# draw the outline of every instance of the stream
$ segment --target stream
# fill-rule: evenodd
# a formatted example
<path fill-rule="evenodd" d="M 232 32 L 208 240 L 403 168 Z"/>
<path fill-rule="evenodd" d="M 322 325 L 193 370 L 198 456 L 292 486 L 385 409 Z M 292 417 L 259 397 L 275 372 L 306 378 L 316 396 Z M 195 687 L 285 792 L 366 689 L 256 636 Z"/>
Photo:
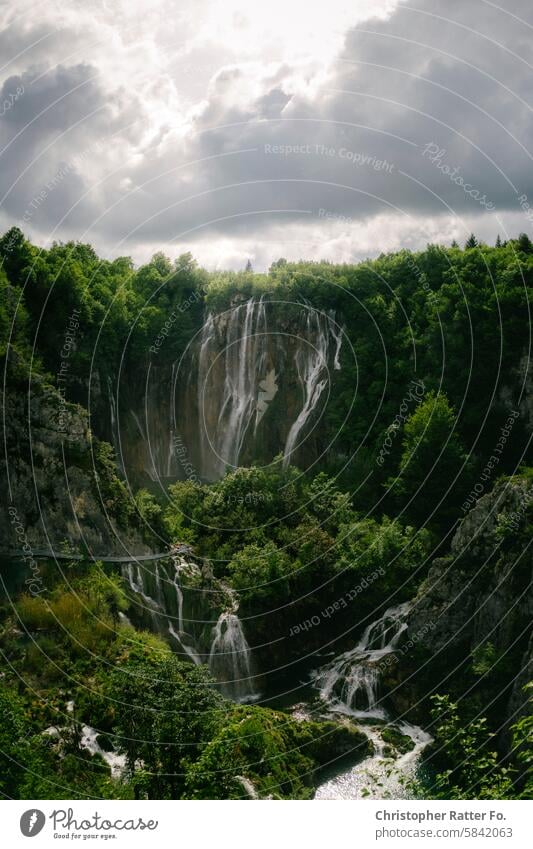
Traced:
<path fill-rule="evenodd" d="M 258 690 L 252 655 L 238 613 L 238 604 L 230 598 L 229 608 L 222 610 L 212 625 L 207 644 L 200 647 L 191 631 L 193 624 L 185 615 L 183 577 L 191 570 L 199 569 L 178 555 L 163 565 L 147 568 L 129 564 L 122 569 L 132 594 L 154 631 L 170 638 L 176 651 L 195 664 L 206 662 L 222 693 L 228 698 L 240 703 L 258 702 L 290 714 L 296 719 L 325 719 L 340 722 L 354 722 L 373 744 L 373 755 L 347 768 L 333 762 L 316 792 L 315 799 L 408 798 L 410 781 L 415 778 L 422 753 L 432 739 L 424 730 L 390 714 L 381 690 L 381 674 L 405 640 L 410 602 L 391 607 L 365 628 L 356 646 L 315 669 L 304 687 L 306 700 L 296 705 L 282 704 L 279 697 L 262 697 Z"/>
<path fill-rule="evenodd" d="M 318 787 L 314 798 L 317 800 L 410 798 L 409 782 L 416 777 L 421 754 L 433 738 L 421 728 L 390 716 L 380 697 L 380 662 L 393 654 L 407 628 L 406 619 L 411 603 L 406 603 L 389 609 L 366 628 L 357 646 L 313 673 L 312 680 L 326 706 L 329 717 L 352 717 L 358 721 L 360 729 L 373 742 L 374 754 L 345 770 L 332 774 Z M 385 729 L 402 735 L 409 740 L 410 750 L 402 753 L 384 740 Z"/>

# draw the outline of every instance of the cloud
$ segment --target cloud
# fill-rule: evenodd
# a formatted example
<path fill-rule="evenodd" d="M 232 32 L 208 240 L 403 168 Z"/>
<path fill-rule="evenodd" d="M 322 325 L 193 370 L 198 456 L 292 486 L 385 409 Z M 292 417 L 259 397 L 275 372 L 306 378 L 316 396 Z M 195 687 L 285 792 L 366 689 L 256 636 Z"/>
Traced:
<path fill-rule="evenodd" d="M 109 253 L 130 252 L 139 259 L 161 246 L 171 253 L 187 248 L 208 264 L 241 266 L 243 258 L 254 256 L 258 268 L 280 255 L 348 260 L 387 249 L 463 237 L 471 228 L 490 239 L 498 231 L 527 229 L 516 198 L 524 194 L 533 199 L 532 138 L 531 70 L 533 17 L 526 0 L 513 0 L 504 11 L 483 0 L 419 0 L 416 7 L 383 2 L 379 17 L 367 18 L 376 4 L 321 3 L 319 11 L 295 4 L 288 13 L 282 3 L 259 10 L 234 0 L 228 6 L 205 1 L 195 7 L 184 4 L 176 18 L 169 3 L 127 5 L 120 28 L 114 25 L 117 3 L 104 7 L 96 21 L 76 2 L 57 14 L 63 34 L 60 48 L 50 21 L 10 25 L 22 56 L 7 63 L 2 97 L 22 83 L 25 93 L 0 119 L 2 193 L 9 190 L 2 207 L 4 220 L 22 215 L 37 186 L 65 162 L 74 162 L 60 188 L 47 198 L 29 224 L 35 235 L 87 238 Z M 65 61 L 67 41 L 73 47 L 71 61 Z M 322 26 L 324 47 L 315 47 Z M 45 61 L 42 45 L 53 46 Z"/>

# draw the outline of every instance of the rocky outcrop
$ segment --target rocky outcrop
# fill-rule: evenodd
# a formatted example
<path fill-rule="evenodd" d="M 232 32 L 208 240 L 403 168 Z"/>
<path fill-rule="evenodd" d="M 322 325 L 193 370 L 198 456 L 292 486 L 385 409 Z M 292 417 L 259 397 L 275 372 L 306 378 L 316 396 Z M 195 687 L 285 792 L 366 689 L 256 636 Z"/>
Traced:
<path fill-rule="evenodd" d="M 528 542 L 533 504 L 533 478 L 523 475 L 500 481 L 492 492 L 480 498 L 475 507 L 463 520 L 453 538 L 450 555 L 435 561 L 411 608 L 406 639 L 396 660 L 384 673 L 384 681 L 396 710 L 418 717 L 428 714 L 428 698 L 432 692 L 451 692 L 458 697 L 478 698 L 480 707 L 493 714 L 498 727 L 506 728 L 525 709 L 526 699 L 522 688 L 533 675 L 531 625 L 533 620 L 532 557 Z"/>
<path fill-rule="evenodd" d="M 9 508 L 0 515 L 0 529 L 3 551 L 38 550 L 71 551 L 94 555 L 123 555 L 148 553 L 151 549 L 127 515 L 131 512 L 131 495 L 115 475 L 111 456 L 105 452 L 105 446 L 93 439 L 86 411 L 80 406 L 67 402 L 62 394 L 39 376 L 30 382 L 12 383 L 10 391 L 3 397 L 5 454 L 0 465 L 0 480 Z"/>

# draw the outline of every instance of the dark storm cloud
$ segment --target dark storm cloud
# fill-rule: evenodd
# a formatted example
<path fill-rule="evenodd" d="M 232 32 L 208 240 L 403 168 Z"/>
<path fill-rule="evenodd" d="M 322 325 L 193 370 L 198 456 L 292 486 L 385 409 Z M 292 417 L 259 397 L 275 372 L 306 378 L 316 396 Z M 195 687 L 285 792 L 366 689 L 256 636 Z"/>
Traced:
<path fill-rule="evenodd" d="M 58 66 L 45 71 L 33 69 L 8 78 L 3 82 L 0 103 L 6 104 L 0 119 L 0 193 L 4 215 L 10 215 L 19 224 L 31 223 L 32 228 L 50 229 L 79 201 L 89 187 L 80 174 L 80 168 L 106 154 L 106 139 L 130 117 L 134 114 L 131 102 L 118 111 L 114 102 L 110 102 L 102 86 L 98 68 L 82 63 L 66 67 Z M 83 200 L 71 215 L 70 224 L 77 226 L 85 226 L 97 212 L 93 200 Z"/>
<path fill-rule="evenodd" d="M 532 13 L 527 0 L 514 0 L 502 11 L 480 0 L 422 0 L 414 6 L 401 4 L 388 20 L 369 20 L 346 33 L 345 46 L 334 65 L 317 77 L 315 68 L 285 63 L 269 69 L 252 64 L 224 68 L 211 82 L 206 99 L 183 133 L 156 127 L 151 141 L 140 143 L 133 159 L 125 157 L 115 175 L 111 162 L 104 181 L 64 227 L 87 226 L 96 241 L 139 243 L 205 240 L 217 235 L 257 238 L 279 223 L 321 227 L 320 210 L 361 223 L 384 213 L 393 218 L 462 216 L 479 217 L 519 210 L 517 198 L 525 193 L 533 200 L 533 169 L 529 147 L 532 136 Z M 3 210 L 20 215 L 33 186 L 75 154 L 76 148 L 115 130 L 113 144 L 98 153 L 99 165 L 132 139 L 119 128 L 145 119 L 144 106 L 138 103 L 135 93 L 98 78 L 98 67 L 79 64 L 54 70 L 32 86 L 32 70 L 4 81 L 3 93 L 23 81 L 26 93 L 0 120 L 1 147 L 20 134 L 2 155 L 1 187 L 3 192 L 37 155 L 38 161 L 9 193 Z M 41 227 L 44 233 L 83 191 L 82 169 L 76 169 L 76 179 L 69 180 L 42 212 Z M 42 153 L 49 140 L 55 140 L 49 152 Z"/>
<path fill-rule="evenodd" d="M 251 70 L 232 68 L 221 73 L 212 85 L 208 103 L 197 119 L 186 150 L 190 160 L 213 157 L 158 186 L 157 201 L 162 211 L 135 232 L 141 238 L 173 237 L 209 222 L 210 232 L 248 232 L 265 227 L 265 215 L 249 216 L 261 209 L 316 210 L 324 207 L 355 220 L 398 209 L 404 215 L 449 215 L 449 207 L 459 216 L 518 209 L 517 195 L 533 195 L 533 172 L 528 142 L 532 136 L 531 73 L 532 48 L 525 24 L 483 3 L 425 1 L 416 8 L 399 7 L 389 21 L 371 22 L 355 28 L 347 35 L 344 51 L 326 80 L 314 92 L 291 91 L 293 69 L 289 67 L 271 83 L 264 79 L 261 94 L 254 101 L 237 96 Z M 513 2 L 512 12 L 526 20 L 532 15 L 526 2 Z M 164 158 L 139 167 L 140 180 L 164 164 Z M 139 210 L 133 204 L 127 217 L 133 225 Z M 302 213 L 287 213 L 286 219 L 302 220 Z M 193 232 L 203 238 L 203 226 Z"/>

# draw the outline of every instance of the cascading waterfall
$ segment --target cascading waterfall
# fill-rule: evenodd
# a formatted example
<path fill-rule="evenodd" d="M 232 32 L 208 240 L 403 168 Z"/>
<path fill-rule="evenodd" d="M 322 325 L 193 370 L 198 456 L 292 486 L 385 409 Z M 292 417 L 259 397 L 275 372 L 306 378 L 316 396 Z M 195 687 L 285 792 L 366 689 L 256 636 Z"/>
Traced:
<path fill-rule="evenodd" d="M 202 655 L 195 642 L 193 635 L 188 632 L 184 611 L 184 592 L 181 582 L 185 574 L 190 574 L 192 570 L 198 572 L 198 567 L 176 553 L 172 559 L 174 574 L 170 576 L 168 567 L 162 567 L 158 561 L 152 572 L 142 569 L 139 563 L 124 564 L 122 572 L 133 594 L 141 600 L 141 611 L 148 613 L 152 630 L 162 635 L 169 635 L 177 644 L 181 652 L 197 665 L 207 660 L 212 675 L 219 683 L 221 691 L 228 697 L 241 702 L 254 700 L 257 696 L 255 689 L 251 650 L 246 640 L 241 623 L 236 613 L 237 601 L 232 595 L 231 588 L 224 586 L 224 591 L 230 598 L 230 609 L 221 613 L 213 629 L 208 657 Z"/>
<path fill-rule="evenodd" d="M 223 694 L 236 701 L 250 701 L 257 697 L 254 686 L 251 655 L 251 651 L 244 635 L 241 623 L 236 614 L 226 611 L 221 614 L 213 630 L 213 637 L 208 662 L 210 671 L 217 681 Z"/>
<path fill-rule="evenodd" d="M 143 573 L 139 563 L 136 564 L 136 569 L 133 563 L 128 563 L 123 568 L 122 572 L 128 583 L 132 592 L 140 596 L 144 603 L 145 607 L 149 612 L 154 629 L 159 633 L 159 615 L 163 612 L 160 603 L 145 592 Z"/>
<path fill-rule="evenodd" d="M 175 457 L 175 440 L 176 432 L 175 409 L 174 397 L 176 378 L 176 363 L 172 363 L 170 391 L 171 402 L 169 406 L 170 413 L 168 450 L 166 466 L 166 476 L 171 477 L 173 473 L 173 469 Z"/>
<path fill-rule="evenodd" d="M 385 610 L 383 616 L 368 625 L 356 647 L 342 655 L 316 673 L 314 679 L 320 690 L 322 698 L 344 712 L 385 719 L 385 711 L 379 703 L 379 659 L 394 651 L 407 627 L 405 620 L 410 606 L 408 602 Z"/>
<path fill-rule="evenodd" d="M 134 375 L 123 374 L 119 405 L 118 385 L 110 375 L 103 379 L 104 391 L 107 383 L 109 415 L 106 431 L 114 447 L 121 474 L 138 474 L 156 481 L 194 475 L 203 480 L 218 480 L 229 468 L 255 461 L 269 463 L 275 455 L 283 453 L 285 466 L 296 460 L 299 447 L 307 436 L 322 407 L 332 374 L 340 369 L 343 333 L 333 310 L 320 311 L 307 304 L 285 304 L 266 294 L 236 304 L 217 315 L 207 312 L 200 332 L 180 359 L 172 363 L 162 359 L 151 368 L 149 383 L 137 385 Z M 313 444 L 310 451 L 316 453 L 317 444 Z"/>
<path fill-rule="evenodd" d="M 200 654 L 196 650 L 193 644 L 193 638 L 186 631 L 184 626 L 183 605 L 183 592 L 179 583 L 179 574 L 181 569 L 188 564 L 183 561 L 176 561 L 175 566 L 175 574 L 173 582 L 176 594 L 177 606 L 177 619 L 178 631 L 175 627 L 176 618 L 167 612 L 162 578 L 158 562 L 154 569 L 155 598 L 150 595 L 140 564 L 129 563 L 124 566 L 122 572 L 128 583 L 132 592 L 142 599 L 144 609 L 148 611 L 151 621 L 151 626 L 156 633 L 163 634 L 167 631 L 179 645 L 183 652 L 193 663 L 198 664 L 202 662 Z"/>
<path fill-rule="evenodd" d="M 255 413 L 258 394 L 258 378 L 264 365 L 266 353 L 266 318 L 265 307 L 262 299 L 258 302 L 252 299 L 233 311 L 230 317 L 226 342 L 226 355 L 225 378 L 222 403 L 217 425 L 216 438 L 217 452 L 224 465 L 237 466 L 247 431 Z M 245 317 L 241 321 L 241 311 Z"/>
<path fill-rule="evenodd" d="M 380 671 L 379 661 L 396 650 L 407 627 L 406 619 L 412 603 L 408 602 L 388 609 L 381 617 L 368 625 L 362 635 L 358 645 L 315 673 L 313 679 L 320 692 L 321 697 L 335 713 L 347 714 L 361 719 L 386 721 L 396 727 L 399 732 L 414 741 L 412 749 L 398 758 L 391 769 L 391 761 L 385 755 L 385 745 L 380 733 L 380 727 L 366 724 L 360 727 L 374 744 L 374 755 L 351 769 L 322 784 L 315 795 L 316 799 L 393 798 L 402 798 L 408 795 L 405 779 L 415 775 L 419 758 L 422 752 L 433 738 L 422 729 L 403 721 L 396 722 L 389 717 L 379 698 Z"/>
<path fill-rule="evenodd" d="M 303 304 L 294 314 L 261 296 L 239 304 L 219 316 L 207 315 L 201 334 L 197 356 L 197 375 L 196 398 L 199 428 L 199 469 L 202 477 L 210 480 L 219 478 L 227 467 L 237 467 L 246 450 L 246 457 L 253 456 L 258 428 L 278 390 L 292 388 L 295 374 L 302 391 L 303 402 L 298 414 L 294 414 L 294 399 L 287 396 L 287 408 L 290 412 L 287 434 L 284 423 L 276 437 L 283 452 L 285 466 L 289 463 L 318 407 L 329 380 L 329 370 L 339 370 L 342 332 L 332 311 L 324 313 Z"/>
<path fill-rule="evenodd" d="M 409 601 L 402 604 L 388 609 L 381 618 L 369 624 L 365 630 L 358 644 L 357 649 L 364 652 L 383 652 L 387 653 L 391 651 L 397 646 L 401 636 L 407 628 L 406 616 L 409 611 L 411 604 Z"/>
<path fill-rule="evenodd" d="M 221 477 L 227 465 L 237 467 L 246 436 L 253 421 L 257 422 L 260 411 L 259 401 L 264 401 L 264 390 L 260 385 L 267 377 L 268 342 L 266 308 L 262 297 L 258 300 L 252 299 L 233 308 L 227 317 L 224 342 L 225 348 L 222 393 L 216 421 L 210 421 L 211 417 L 206 414 L 206 398 L 220 397 L 217 375 L 211 369 L 217 355 L 217 326 L 213 317 L 209 314 L 202 332 L 198 362 L 198 406 L 200 422 L 200 450 L 202 473 L 209 478 Z"/>
<path fill-rule="evenodd" d="M 211 351 L 214 347 L 215 333 L 215 324 L 213 316 L 209 314 L 204 323 L 200 340 L 200 348 L 198 358 L 197 383 L 197 402 L 199 418 L 199 452 L 201 460 L 202 472 L 207 478 L 207 460 L 210 450 L 210 443 L 208 435 L 208 423 L 206 419 L 206 410 L 205 399 L 207 395 L 207 388 L 210 366 L 212 358 Z"/>
<path fill-rule="evenodd" d="M 189 565 L 182 559 L 174 558 L 175 573 L 173 581 L 176 594 L 178 631 L 176 633 L 173 622 L 169 619 L 168 624 L 168 630 L 171 635 L 180 645 L 188 657 L 197 665 L 202 662 L 200 656 L 192 644 L 193 640 L 184 627 L 184 617 L 183 612 L 184 598 L 183 591 L 180 584 L 180 573 L 184 567 Z"/>
<path fill-rule="evenodd" d="M 342 342 L 342 328 L 337 324 L 334 311 L 330 310 L 328 314 L 329 322 L 329 329 L 334 339 L 336 346 L 333 359 L 334 363 L 334 370 L 341 370 L 340 353 Z"/>

